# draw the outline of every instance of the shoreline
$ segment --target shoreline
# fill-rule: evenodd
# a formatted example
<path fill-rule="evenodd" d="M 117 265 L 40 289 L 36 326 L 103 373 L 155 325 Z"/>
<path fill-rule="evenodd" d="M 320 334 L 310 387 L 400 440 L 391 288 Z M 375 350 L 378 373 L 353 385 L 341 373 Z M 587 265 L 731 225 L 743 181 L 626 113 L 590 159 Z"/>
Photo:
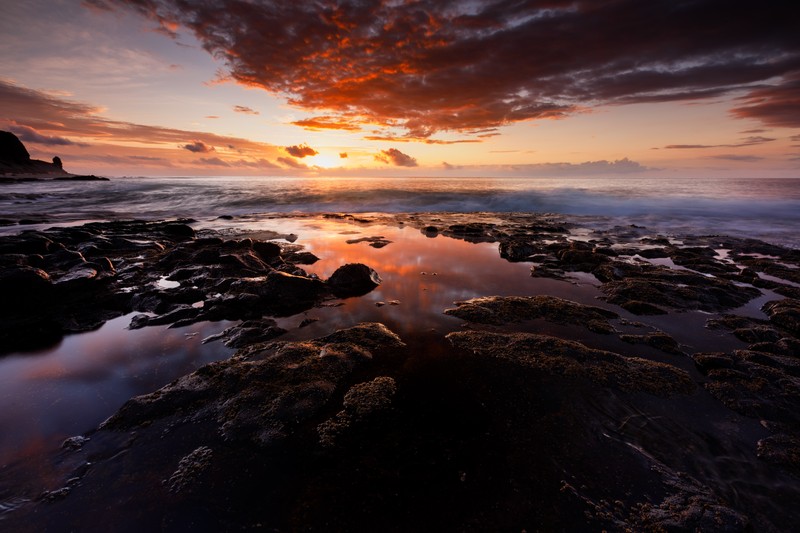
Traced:
<path fill-rule="evenodd" d="M 800 253 L 751 239 L 705 236 L 665 237 L 631 226 L 595 231 L 560 215 L 451 213 L 282 216 L 316 225 L 335 224 L 342 246 L 362 254 L 364 266 L 322 275 L 309 274 L 327 240 L 311 253 L 283 232 L 194 229 L 195 221 L 98 223 L 2 237 L 2 287 L 21 302 L 3 331 L 3 349 L 25 346 L 25 336 L 38 342 L 96 328 L 110 318 L 134 312 L 131 327 L 179 327 L 218 319 L 238 322 L 219 337 L 238 351 L 231 357 L 204 367 L 151 394 L 130 400 L 97 430 L 68 440 L 54 459 L 66 477 L 1 519 L 11 525 L 67 523 L 85 527 L 100 493 L 111 487 L 127 495 L 119 512 L 148 524 L 157 518 L 130 513 L 163 497 L 171 509 L 157 519 L 178 528 L 200 523 L 190 514 L 204 507 L 210 529 L 269 524 L 280 530 L 330 523 L 335 531 L 354 524 L 387 526 L 380 517 L 408 527 L 434 523 L 446 529 L 481 527 L 657 528 L 676 523 L 679 527 L 778 528 L 797 519 L 788 506 L 777 516 L 754 496 L 732 501 L 735 485 L 702 473 L 713 456 L 692 460 L 666 443 L 671 437 L 689 446 L 709 446 L 708 438 L 766 478 L 784 483 L 785 495 L 800 495 L 796 450 L 800 450 L 796 362 L 800 345 Z M 326 332 L 325 319 L 287 331 L 285 319 L 313 311 L 326 317 L 357 308 L 391 313 L 388 302 L 362 302 L 400 277 L 386 270 L 407 239 L 427 244 L 453 241 L 468 246 L 497 246 L 496 260 L 526 268 L 530 283 L 541 283 L 543 294 L 511 296 L 483 293 L 437 310 L 452 327 L 401 331 L 398 323 L 347 326 Z M 723 340 L 724 351 L 699 350 L 686 343 L 679 323 L 699 319 L 687 332 Z M 750 317 L 730 313 L 765 295 L 775 295 Z M 619 479 L 586 458 L 618 458 Z M 739 427 L 733 434 L 702 423 L 704 416 Z M 375 514 L 358 515 L 358 497 L 368 501 Z M 241 470 L 245 463 L 253 470 L 238 480 L 224 474 Z M 123 487 L 111 475 L 120 468 L 127 473 Z M 630 426 L 631 417 L 662 422 Z M 386 446 L 402 442 L 398 456 Z M 383 261 L 372 270 L 370 253 Z M 510 508 L 505 519 L 491 509 Z M 693 420 L 695 405 L 706 414 Z M 268 483 L 259 477 L 279 471 Z"/>

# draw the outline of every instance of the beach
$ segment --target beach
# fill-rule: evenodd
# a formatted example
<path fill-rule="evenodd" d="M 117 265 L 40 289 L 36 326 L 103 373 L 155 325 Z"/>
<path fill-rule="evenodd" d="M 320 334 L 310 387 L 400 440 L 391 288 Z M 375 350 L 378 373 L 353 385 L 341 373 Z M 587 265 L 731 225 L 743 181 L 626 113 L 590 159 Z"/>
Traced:
<path fill-rule="evenodd" d="M 727 235 L 708 231 L 720 223 L 712 209 L 693 213 L 694 232 L 683 232 L 690 218 L 648 215 L 649 227 L 631 213 L 429 212 L 374 212 L 364 203 L 362 211 L 255 213 L 252 205 L 207 213 L 185 202 L 177 217 L 142 216 L 134 222 L 95 201 L 95 210 L 52 209 L 49 220 L 20 225 L 24 205 L 11 215 L 3 238 L 4 290 L 20 303 L 4 313 L 2 425 L 20 430 L 3 434 L 2 519 L 15 529 L 86 528 L 110 520 L 115 529 L 224 530 L 259 527 L 281 530 L 637 529 L 785 530 L 796 522 L 798 425 L 797 367 L 800 259 L 789 234 L 764 211 L 751 227 L 764 241 L 747 237 L 747 226 Z M 404 185 L 393 183 L 370 196 L 396 197 Z M 416 203 L 442 201 L 442 190 L 413 197 Z M 475 198 L 519 198 L 486 189 Z M 133 195 L 113 199 L 121 207 L 137 200 Z M 48 193 L 54 206 L 69 190 Z"/>

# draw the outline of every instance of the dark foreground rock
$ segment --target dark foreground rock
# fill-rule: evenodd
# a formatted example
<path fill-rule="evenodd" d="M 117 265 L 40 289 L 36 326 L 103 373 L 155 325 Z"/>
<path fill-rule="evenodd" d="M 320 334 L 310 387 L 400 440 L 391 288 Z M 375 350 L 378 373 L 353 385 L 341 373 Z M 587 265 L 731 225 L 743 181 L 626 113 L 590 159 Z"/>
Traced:
<path fill-rule="evenodd" d="M 61 485 L 49 487 L 32 506 L 11 515 L 13 530 L 85 529 L 100 520 L 113 520 L 117 530 L 213 531 L 246 529 L 332 531 L 596 530 L 679 531 L 707 530 L 748 531 L 751 518 L 692 475 L 676 470 L 682 459 L 674 454 L 674 442 L 652 447 L 665 424 L 619 423 L 619 418 L 660 420 L 675 408 L 652 400 L 685 397 L 695 389 L 687 373 L 670 366 L 590 348 L 578 343 L 540 335 L 463 332 L 449 335 L 453 348 L 434 358 L 408 359 L 415 351 L 382 325 L 372 323 L 345 329 L 311 341 L 253 343 L 228 360 L 208 365 L 154 393 L 130 400 L 96 432 L 65 444 L 62 461 L 76 466 Z M 116 495 L 112 509 L 99 504 L 108 492 Z M 640 453 L 637 446 L 646 446 L 653 455 Z"/>
<path fill-rule="evenodd" d="M 197 236 L 189 221 L 154 222 L 129 221 L 88 224 L 78 227 L 31 231 L 0 238 L 0 289 L 9 302 L 0 308 L 0 353 L 39 349 L 56 343 L 66 334 L 96 329 L 109 319 L 133 312 L 138 312 L 131 322 L 131 328 L 159 325 L 183 326 L 202 321 L 231 320 L 257 320 L 265 316 L 286 316 L 309 309 L 328 298 L 364 295 L 380 283 L 380 276 L 367 265 L 353 264 L 340 267 L 327 282 L 309 275 L 291 260 L 308 261 L 297 245 L 288 245 L 285 253 L 278 243 L 248 239 L 224 239 L 214 236 Z"/>
<path fill-rule="evenodd" d="M 607 320 L 620 318 L 616 313 L 597 307 L 584 305 L 557 297 L 542 295 L 529 297 L 482 297 L 456 303 L 457 308 L 445 309 L 444 313 L 472 322 L 497 325 L 541 318 L 560 324 L 579 325 L 599 333 L 614 333 L 614 328 Z"/>

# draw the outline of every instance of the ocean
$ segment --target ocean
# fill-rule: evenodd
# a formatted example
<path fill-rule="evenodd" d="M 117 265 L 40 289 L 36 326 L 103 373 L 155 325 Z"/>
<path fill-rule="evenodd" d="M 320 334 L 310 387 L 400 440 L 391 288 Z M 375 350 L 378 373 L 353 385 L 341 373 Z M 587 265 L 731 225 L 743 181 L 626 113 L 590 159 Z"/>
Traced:
<path fill-rule="evenodd" d="M 583 216 L 596 226 L 626 224 L 642 225 L 664 234 L 719 233 L 757 238 L 800 249 L 800 179 L 619 177 L 585 178 L 410 178 L 178 177 L 162 178 L 126 177 L 104 182 L 31 182 L 3 185 L 0 189 L 0 217 L 4 223 L 0 233 L 100 220 L 127 219 L 206 218 L 277 213 L 364 212 L 540 212 Z"/>

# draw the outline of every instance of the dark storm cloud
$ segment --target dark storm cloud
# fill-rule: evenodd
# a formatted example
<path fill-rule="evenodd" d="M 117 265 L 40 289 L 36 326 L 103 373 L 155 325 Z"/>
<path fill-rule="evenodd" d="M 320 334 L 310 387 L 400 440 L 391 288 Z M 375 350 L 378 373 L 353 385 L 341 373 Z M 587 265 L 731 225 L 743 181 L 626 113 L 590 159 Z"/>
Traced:
<path fill-rule="evenodd" d="M 426 138 L 440 130 L 467 132 L 524 120 L 562 117 L 595 105 L 699 99 L 746 93 L 732 112 L 738 117 L 758 119 L 771 126 L 800 126 L 800 103 L 797 98 L 800 75 L 800 11 L 794 2 L 770 0 L 757 4 L 724 0 L 612 0 L 487 1 L 427 0 L 404 2 L 373 0 L 244 2 L 239 0 L 188 2 L 181 0 L 88 0 L 91 5 L 107 8 L 126 6 L 153 20 L 163 32 L 174 35 L 181 26 L 193 32 L 211 54 L 226 60 L 231 77 L 243 84 L 261 87 L 286 97 L 293 104 L 323 117 L 309 120 L 305 126 L 321 128 L 365 123 L 404 128 L 411 137 Z"/>
<path fill-rule="evenodd" d="M 306 144 L 298 145 L 289 146 L 285 148 L 286 152 L 294 157 L 299 158 L 303 158 L 307 156 L 313 156 L 318 154 L 318 152 Z"/>
<path fill-rule="evenodd" d="M 390 148 L 390 149 L 382 151 L 374 156 L 375 160 L 388 164 L 391 164 L 396 166 L 411 167 L 416 167 L 418 164 L 416 159 L 394 148 Z"/>
<path fill-rule="evenodd" d="M 745 97 L 741 99 L 745 104 L 732 109 L 733 115 L 742 118 L 752 118 L 757 119 L 770 126 L 800 128 L 800 71 L 796 71 L 790 76 L 785 77 L 783 81 L 773 86 L 769 86 L 757 89 L 751 92 Z M 800 20 L 800 13 L 795 13 L 795 21 Z"/>

